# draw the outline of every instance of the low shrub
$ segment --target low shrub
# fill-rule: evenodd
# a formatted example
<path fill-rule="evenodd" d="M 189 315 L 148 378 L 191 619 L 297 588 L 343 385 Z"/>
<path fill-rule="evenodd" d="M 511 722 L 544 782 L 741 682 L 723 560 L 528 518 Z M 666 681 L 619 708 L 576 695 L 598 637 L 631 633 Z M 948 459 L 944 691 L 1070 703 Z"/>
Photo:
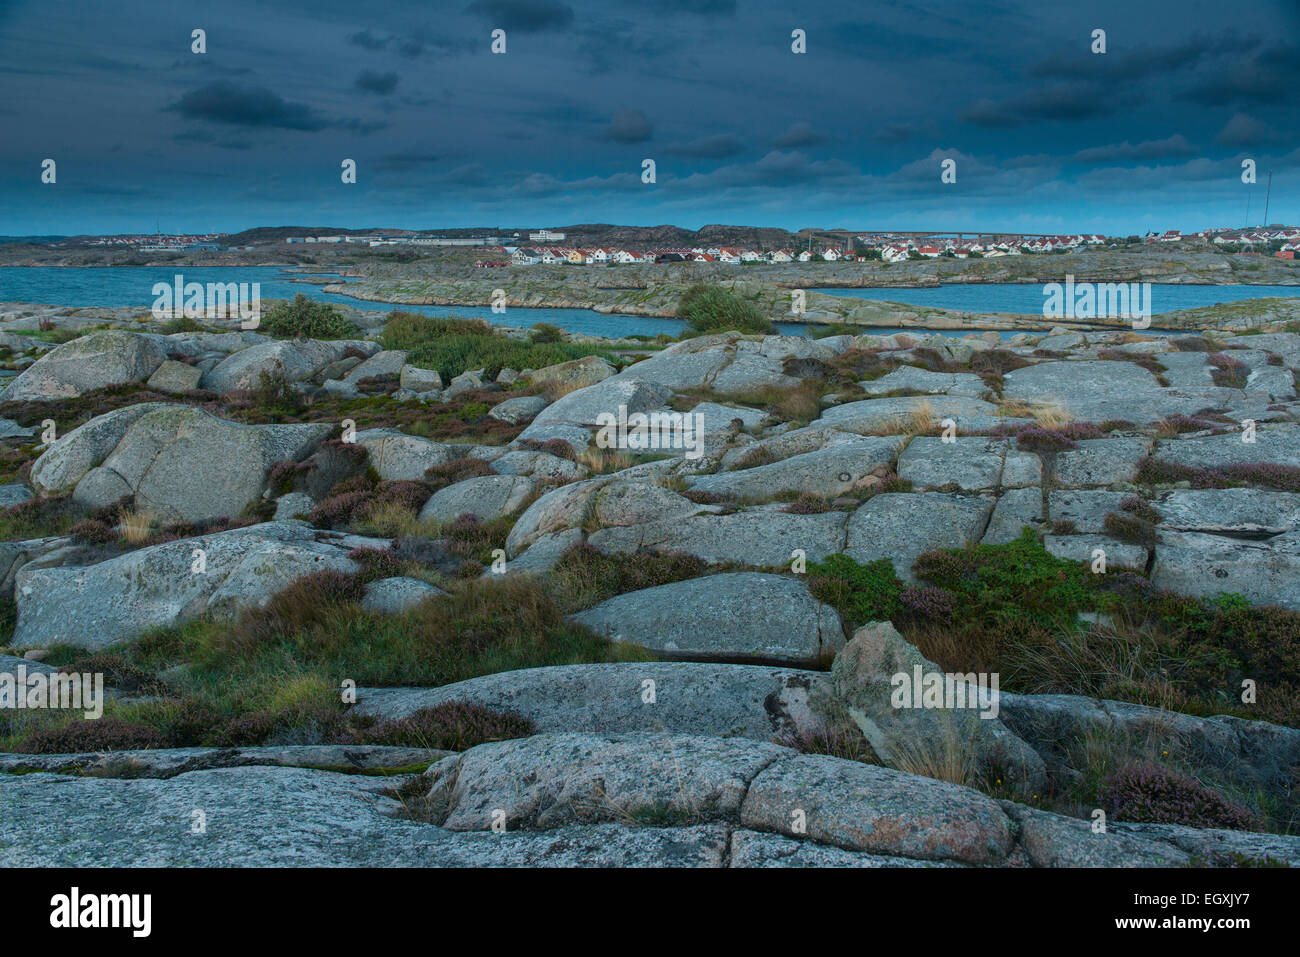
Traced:
<path fill-rule="evenodd" d="M 1196 828 L 1220 828 L 1236 830 L 1253 830 L 1259 828 L 1259 821 L 1249 811 L 1191 777 L 1149 761 L 1139 761 L 1125 764 L 1112 773 L 1103 786 L 1100 798 L 1101 806 L 1114 820 L 1142 823 L 1176 824 Z"/>
<path fill-rule="evenodd" d="M 356 325 L 344 317 L 340 311 L 332 305 L 312 299 L 303 293 L 298 293 L 292 301 L 277 303 L 263 314 L 257 331 L 275 338 L 288 338 L 305 337 L 315 339 L 331 339 L 350 338 L 356 336 L 360 331 Z"/>
<path fill-rule="evenodd" d="M 820 601 L 830 604 L 854 627 L 873 621 L 891 621 L 902 609 L 901 596 L 903 585 L 897 577 L 891 559 L 885 558 L 862 564 L 842 552 L 827 557 L 823 562 L 809 562 L 807 568 L 807 584 L 812 595 Z"/>
<path fill-rule="evenodd" d="M 94 720 L 76 720 L 63 725 L 36 729 L 18 741 L 15 746 L 20 753 L 37 754 L 68 754 L 125 750 L 166 748 L 171 743 L 162 732 L 151 726 L 114 717 L 105 716 Z"/>
<path fill-rule="evenodd" d="M 514 713 L 494 711 L 482 705 L 468 701 L 453 701 L 419 709 L 402 718 L 382 721 L 360 733 L 361 742 L 376 745 L 399 746 L 461 751 L 484 743 L 531 736 L 538 731 L 530 719 Z"/>
<path fill-rule="evenodd" d="M 776 330 L 770 318 L 761 313 L 755 304 L 720 286 L 698 283 L 688 288 L 679 301 L 676 318 L 684 320 L 693 334 L 701 334 L 728 331 L 770 334 Z"/>

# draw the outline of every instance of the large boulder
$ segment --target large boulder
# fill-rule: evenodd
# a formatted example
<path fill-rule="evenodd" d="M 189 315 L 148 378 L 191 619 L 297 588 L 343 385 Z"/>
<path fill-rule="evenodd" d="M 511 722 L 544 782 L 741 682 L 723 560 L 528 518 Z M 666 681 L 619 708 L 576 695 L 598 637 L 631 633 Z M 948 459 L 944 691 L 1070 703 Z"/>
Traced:
<path fill-rule="evenodd" d="M 306 339 L 266 341 L 265 342 L 236 352 L 221 361 L 204 376 L 201 387 L 214 392 L 225 393 L 238 390 L 252 390 L 258 387 L 263 375 L 273 376 L 280 375 L 290 382 L 305 381 L 326 365 L 341 358 L 349 343 Z M 379 347 L 369 344 L 373 350 Z"/>
<path fill-rule="evenodd" d="M 636 643 L 674 657 L 704 660 L 728 660 L 749 659 L 797 663 L 810 662 L 841 647 L 845 636 L 837 611 L 811 597 L 804 582 L 778 575 L 742 572 L 707 576 L 618 595 L 586 611 L 573 615 L 572 619 L 614 640 Z"/>
<path fill-rule="evenodd" d="M 94 418 L 54 441 L 33 464 L 30 475 L 33 486 L 39 491 L 47 493 L 59 493 L 72 490 L 87 472 L 103 461 L 121 440 L 129 426 L 143 416 L 156 410 L 182 407 L 165 403 L 140 403 L 122 407 Z"/>
<path fill-rule="evenodd" d="M 621 406 L 629 415 L 662 407 L 672 395 L 672 391 L 661 385 L 633 378 L 611 379 L 571 392 L 542 409 L 533 420 L 533 425 L 519 437 L 528 438 L 535 434 L 535 427 L 551 423 L 567 423 L 593 427 L 602 421 L 602 416 L 618 417 Z"/>
<path fill-rule="evenodd" d="M 17 574 L 15 592 L 19 614 L 12 645 L 22 648 L 65 643 L 89 649 L 102 648 L 154 628 L 166 627 L 207 614 L 228 616 L 248 607 L 261 605 L 301 575 L 324 570 L 355 571 L 357 566 L 347 557 L 349 549 L 317 539 L 314 530 L 299 523 L 266 523 L 245 528 L 154 545 L 89 566 L 24 567 Z"/>
<path fill-rule="evenodd" d="M 489 522 L 513 514 L 522 507 L 536 487 L 536 482 L 529 477 L 513 475 L 495 475 L 469 478 L 442 489 L 432 495 L 419 512 L 420 521 L 450 522 L 462 514 L 473 514 L 482 522 Z"/>
<path fill-rule="evenodd" d="M 373 428 L 356 433 L 355 442 L 366 449 L 371 463 L 382 480 L 398 480 L 417 481 L 424 480 L 427 469 L 463 457 L 468 447 L 447 445 L 391 428 Z"/>
<path fill-rule="evenodd" d="M 55 456 L 49 469 L 33 467 L 34 480 L 46 490 L 75 481 L 74 500 L 91 508 L 111 504 L 126 496 L 134 496 L 136 505 L 152 512 L 165 522 L 194 521 L 235 516 L 262 496 L 267 471 L 274 462 L 301 459 L 327 437 L 332 427 L 326 423 L 293 425 L 247 425 L 226 421 L 201 409 L 180 405 L 151 406 L 136 417 L 118 415 L 102 429 L 92 428 L 97 419 L 68 435 L 41 457 Z M 124 420 L 128 422 L 119 439 L 99 463 L 89 454 L 105 447 Z M 72 471 L 87 465 L 91 466 L 78 477 Z"/>
<path fill-rule="evenodd" d="M 77 396 L 94 389 L 146 381 L 166 359 L 165 350 L 152 338 L 116 330 L 103 330 L 75 339 L 49 351 L 15 378 L 3 392 L 3 401 L 68 398 Z"/>
<path fill-rule="evenodd" d="M 968 766 L 971 777 L 997 770 L 1011 783 L 1041 790 L 1046 780 L 1044 763 L 1039 755 L 999 720 L 999 689 L 988 676 L 946 674 L 899 634 L 890 622 L 874 622 L 858 630 L 832 663 L 830 715 L 856 727 L 885 765 L 918 773 L 930 768 Z M 938 688 L 940 696 L 933 701 L 929 696 L 931 684 Z"/>
<path fill-rule="evenodd" d="M 579 389 L 591 386 L 614 375 L 616 371 L 607 360 L 596 356 L 588 356 L 542 368 L 531 373 L 529 377 L 533 385 L 548 385 L 571 389 Z"/>

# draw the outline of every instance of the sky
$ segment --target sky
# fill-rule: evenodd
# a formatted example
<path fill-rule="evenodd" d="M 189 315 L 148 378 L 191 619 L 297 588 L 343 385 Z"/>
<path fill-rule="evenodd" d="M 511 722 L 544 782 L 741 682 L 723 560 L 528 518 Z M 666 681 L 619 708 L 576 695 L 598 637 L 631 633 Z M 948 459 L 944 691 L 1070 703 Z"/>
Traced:
<path fill-rule="evenodd" d="M 803 228 L 1133 233 L 1261 223 L 1268 170 L 1273 172 L 1269 222 L 1300 223 L 1300 0 L 1077 0 L 829 0 L 799 4 L 774 0 L 365 0 L 113 0 L 0 0 L 0 234 L 199 233 L 285 225 L 422 229 L 473 226 L 543 227 L 597 222 L 694 228 L 716 223 Z M 1258 183 L 1242 183 L 1242 160 L 1255 160 Z M 195 29 L 206 31 L 206 53 L 192 52 Z M 505 53 L 491 51 L 494 30 L 505 30 Z M 44 160 L 54 159 L 55 183 L 41 182 Z M 341 181 L 346 159 L 356 162 L 356 183 Z M 806 53 L 792 51 L 794 30 L 804 31 Z M 1105 53 L 1092 52 L 1096 30 L 1105 30 Z M 955 183 L 941 181 L 947 159 L 954 160 Z M 654 161 L 654 182 L 644 182 L 645 160 Z"/>

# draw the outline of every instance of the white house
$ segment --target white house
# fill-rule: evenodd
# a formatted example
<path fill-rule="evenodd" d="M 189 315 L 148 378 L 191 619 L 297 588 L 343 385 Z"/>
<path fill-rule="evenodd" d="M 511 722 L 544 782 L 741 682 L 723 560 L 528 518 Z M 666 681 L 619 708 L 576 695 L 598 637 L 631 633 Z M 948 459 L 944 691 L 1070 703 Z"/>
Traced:
<path fill-rule="evenodd" d="M 908 260 L 907 250 L 895 245 L 889 244 L 882 248 L 881 253 L 881 259 L 885 262 L 898 262 Z"/>

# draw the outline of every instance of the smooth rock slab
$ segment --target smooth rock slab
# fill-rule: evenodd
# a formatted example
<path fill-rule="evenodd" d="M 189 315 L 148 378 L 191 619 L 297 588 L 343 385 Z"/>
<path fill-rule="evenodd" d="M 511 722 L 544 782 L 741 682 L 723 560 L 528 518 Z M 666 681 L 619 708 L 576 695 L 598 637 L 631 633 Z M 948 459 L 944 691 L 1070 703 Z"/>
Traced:
<path fill-rule="evenodd" d="M 1037 532 L 1043 527 L 1043 505 L 1041 489 L 1034 487 L 1010 489 L 999 497 L 980 544 L 1006 544 L 1019 538 L 1024 528 L 1028 527 Z"/>
<path fill-rule="evenodd" d="M 724 495 L 743 501 L 769 500 L 785 490 L 828 497 L 844 494 L 872 482 L 871 469 L 893 464 L 903 441 L 896 437 L 878 437 L 846 442 L 757 467 L 700 476 L 691 483 L 694 490 Z"/>
<path fill-rule="evenodd" d="M 954 420 L 960 433 L 978 432 L 992 428 L 1005 421 L 997 415 L 997 406 L 978 399 L 950 396 L 913 396 L 862 400 L 831 407 L 823 411 L 818 423 L 860 433 L 886 429 L 906 427 L 913 417 L 928 412 L 936 424 L 950 418 Z"/>
<path fill-rule="evenodd" d="M 456 447 L 405 433 L 397 429 L 376 428 L 358 432 L 355 437 L 357 443 L 363 446 L 369 454 L 370 461 L 382 480 L 424 480 L 426 470 L 431 466 L 444 464 L 462 456 L 466 447 Z"/>
<path fill-rule="evenodd" d="M 1104 486 L 1133 480 L 1139 462 L 1151 453 L 1152 443 L 1150 439 L 1117 437 L 1077 441 L 1078 448 L 1061 452 L 1056 457 L 1053 477 L 1058 485 L 1070 487 L 1085 486 Z"/>
<path fill-rule="evenodd" d="M 724 515 L 701 514 L 686 518 L 599 530 L 588 536 L 588 544 L 607 553 L 632 553 L 643 548 L 661 553 L 679 551 L 694 555 L 711 564 L 732 563 L 762 567 L 789 567 L 795 550 L 803 550 L 808 561 L 822 561 L 827 555 L 844 550 L 845 530 L 848 517 L 845 513 L 795 514 L 760 508 Z"/>
<path fill-rule="evenodd" d="M 971 373 L 954 373 L 934 372 L 914 366 L 902 366 L 873 381 L 861 382 L 860 386 L 867 395 L 878 396 L 901 390 L 909 390 L 920 393 L 950 393 L 956 391 L 961 395 L 978 397 L 989 389 L 979 376 Z"/>
<path fill-rule="evenodd" d="M 882 493 L 871 498 L 854 512 L 848 521 L 846 554 L 862 563 L 887 558 L 892 559 L 897 576 L 904 581 L 914 581 L 912 566 L 921 553 L 935 549 L 960 547 L 980 541 L 995 503 L 991 496 L 933 492 L 914 493 Z"/>
<path fill-rule="evenodd" d="M 152 338 L 117 330 L 101 330 L 57 346 L 46 353 L 9 383 L 2 395 L 4 401 L 65 398 L 74 397 L 95 389 L 144 381 L 167 359 L 163 348 Z"/>
<path fill-rule="evenodd" d="M 919 490 L 955 485 L 965 492 L 996 488 L 1000 484 L 1007 447 L 1006 440 L 959 436 L 949 443 L 938 437 L 916 436 L 908 444 L 898 458 L 898 475 Z"/>
<path fill-rule="evenodd" d="M 1044 547 L 1051 555 L 1065 560 L 1092 563 L 1097 549 L 1104 550 L 1107 570 L 1120 566 L 1144 571 L 1150 554 L 1146 548 L 1102 535 L 1085 535 L 1048 535 L 1044 537 Z"/>
<path fill-rule="evenodd" d="M 434 821 L 450 831 L 488 830 L 499 812 L 503 812 L 507 828 L 546 829 L 578 824 L 634 819 L 638 815 L 658 819 L 675 817 L 704 822 L 738 819 L 749 783 L 772 761 L 796 754 L 789 749 L 738 738 L 724 739 L 673 735 L 671 734 L 548 734 L 481 745 L 432 766 L 427 772 L 430 805 L 443 811 Z"/>
<path fill-rule="evenodd" d="M 1160 460 L 1188 466 L 1215 467 L 1234 464 L 1269 463 L 1300 466 L 1300 426 L 1279 424 L 1256 430 L 1254 443 L 1243 442 L 1241 431 L 1197 438 L 1161 440 L 1156 443 L 1155 456 Z"/>
<path fill-rule="evenodd" d="M 1264 541 L 1256 541 L 1190 532 L 1166 531 L 1157 526 L 1156 560 L 1150 577 L 1154 584 L 1188 595 L 1211 597 L 1223 592 L 1239 593 L 1255 604 L 1274 604 L 1293 609 L 1300 609 L 1300 532 L 1291 531 Z"/>
<path fill-rule="evenodd" d="M 456 833 L 393 815 L 400 807 L 374 793 L 392 780 L 296 768 L 251 767 L 193 772 L 167 780 L 103 780 L 36 774 L 0 777 L 0 863 L 9 866 L 125 867 L 134 866 L 244 867 L 596 867 L 722 867 L 728 830 L 720 826 L 660 828 L 607 824 L 542 832 Z M 201 835 L 190 834 L 191 809 L 204 808 L 208 831 Z"/>
<path fill-rule="evenodd" d="M 806 818 L 806 839 L 851 850 L 929 860 L 949 860 L 972 864 L 994 864 L 1005 860 L 1014 845 L 1010 823 L 996 802 L 970 789 L 877 766 L 808 753 L 780 760 L 760 772 L 751 783 L 741 811 L 741 824 L 748 828 L 791 836 L 795 811 L 802 811 Z"/>
<path fill-rule="evenodd" d="M 604 732 L 661 731 L 717 737 L 741 737 L 784 744 L 796 734 L 812 734 L 823 726 L 808 701 L 825 680 L 825 673 L 769 666 L 688 662 L 625 662 L 542 667 L 488 675 L 434 688 L 359 688 L 357 694 L 357 711 L 389 718 L 403 717 L 418 709 L 453 701 L 470 701 L 498 711 L 514 712 L 530 719 L 541 732 Z M 648 703 L 644 697 L 647 680 L 653 682 L 654 700 Z"/>
<path fill-rule="evenodd" d="M 1274 534 L 1300 528 L 1300 494 L 1248 488 L 1177 490 L 1162 495 L 1152 503 L 1161 516 L 1161 529 L 1174 531 L 1196 531 L 1214 534 Z"/>
<path fill-rule="evenodd" d="M 570 618 L 613 640 L 631 642 L 674 656 L 702 660 L 749 658 L 772 661 L 809 662 L 844 645 L 843 628 L 836 610 L 812 598 L 803 581 L 765 573 L 741 572 L 707 576 L 619 595 Z"/>
<path fill-rule="evenodd" d="M 1120 504 L 1128 497 L 1128 493 L 1104 490 L 1056 490 L 1048 492 L 1048 522 L 1068 521 L 1074 523 L 1074 531 L 1067 534 L 1103 535 L 1105 531 L 1104 523 L 1106 515 L 1112 512 L 1124 514 Z"/>

